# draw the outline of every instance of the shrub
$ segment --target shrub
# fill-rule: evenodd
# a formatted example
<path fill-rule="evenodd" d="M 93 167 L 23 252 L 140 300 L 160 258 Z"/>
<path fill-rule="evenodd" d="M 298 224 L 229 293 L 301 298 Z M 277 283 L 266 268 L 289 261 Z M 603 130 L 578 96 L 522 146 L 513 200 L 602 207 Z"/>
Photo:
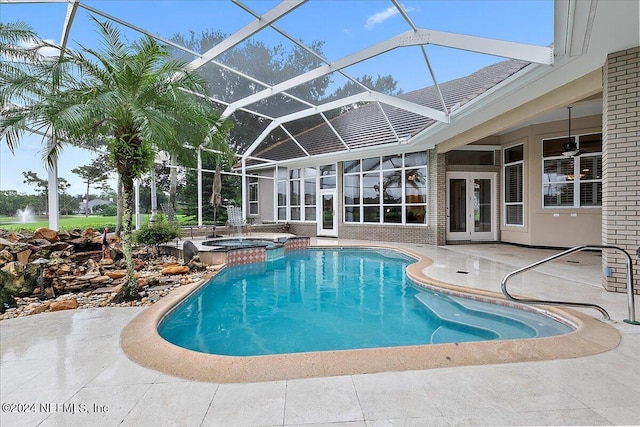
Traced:
<path fill-rule="evenodd" d="M 15 305 L 15 301 L 12 291 L 4 286 L 9 283 L 11 279 L 9 273 L 0 270 L 0 313 L 4 313 L 6 309 Z"/>
<path fill-rule="evenodd" d="M 158 215 L 156 223 L 150 224 L 146 224 L 134 234 L 134 242 L 136 243 L 154 247 L 156 256 L 158 254 L 160 245 L 175 239 L 179 236 L 179 230 L 177 226 L 167 221 L 164 215 Z"/>
<path fill-rule="evenodd" d="M 117 214 L 117 207 L 114 203 L 110 205 L 101 205 L 101 211 L 100 211 L 102 216 L 116 216 Z"/>

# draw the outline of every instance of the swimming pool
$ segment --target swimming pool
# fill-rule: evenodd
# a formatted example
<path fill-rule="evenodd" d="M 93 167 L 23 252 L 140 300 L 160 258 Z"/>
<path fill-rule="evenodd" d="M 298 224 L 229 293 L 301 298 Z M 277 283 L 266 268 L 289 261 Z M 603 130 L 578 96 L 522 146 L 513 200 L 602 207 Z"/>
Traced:
<path fill-rule="evenodd" d="M 426 344 L 540 337 L 564 334 L 573 330 L 568 326 L 541 314 L 451 296 L 419 289 L 407 277 L 405 269 L 414 259 L 394 251 L 338 248 L 332 249 L 311 249 L 294 251 L 279 259 L 268 262 L 228 267 L 183 302 L 160 323 L 158 331 L 163 338 L 176 345 L 199 352 L 222 355 L 244 356 L 369 348 L 408 346 Z"/>

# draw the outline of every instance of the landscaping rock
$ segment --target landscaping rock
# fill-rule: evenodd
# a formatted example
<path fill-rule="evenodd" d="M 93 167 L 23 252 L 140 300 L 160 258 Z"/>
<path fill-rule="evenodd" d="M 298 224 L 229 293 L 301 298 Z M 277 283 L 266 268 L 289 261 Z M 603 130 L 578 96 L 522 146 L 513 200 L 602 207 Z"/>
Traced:
<path fill-rule="evenodd" d="M 118 279 L 122 278 L 126 276 L 126 270 L 117 270 L 113 271 L 106 271 L 104 274 L 112 279 Z"/>
<path fill-rule="evenodd" d="M 26 265 L 28 262 L 30 254 L 31 256 L 32 251 L 28 249 L 17 254 L 17 260 L 24 265 Z"/>
<path fill-rule="evenodd" d="M 0 250 L 4 249 L 7 247 L 12 246 L 14 242 L 11 241 L 7 239 L 3 238 L 0 237 Z"/>
<path fill-rule="evenodd" d="M 51 312 L 65 310 L 74 309 L 78 308 L 78 303 L 77 299 L 73 298 L 71 299 L 51 302 L 50 307 L 49 306 Z"/>
<path fill-rule="evenodd" d="M 183 266 L 175 264 L 164 267 L 161 271 L 162 275 L 171 275 L 184 274 L 189 273 L 190 270 L 188 266 Z"/>
<path fill-rule="evenodd" d="M 24 265 L 17 261 L 13 261 L 5 265 L 1 270 L 8 274 L 14 278 L 17 278 L 23 275 L 24 271 Z"/>
<path fill-rule="evenodd" d="M 42 238 L 47 240 L 52 243 L 57 242 L 60 240 L 57 231 L 44 227 L 42 227 L 37 229 L 34 233 L 34 238 L 38 239 Z"/>
<path fill-rule="evenodd" d="M 96 284 L 105 282 L 113 280 L 108 276 L 107 275 L 101 276 L 95 277 L 89 280 L 90 283 L 95 284 Z"/>
<path fill-rule="evenodd" d="M 188 264 L 192 259 L 194 257 L 198 255 L 198 250 L 194 243 L 192 241 L 188 240 L 183 243 L 183 260 L 184 264 Z"/>
<path fill-rule="evenodd" d="M 169 294 L 174 289 L 201 281 L 204 276 L 195 270 L 205 271 L 208 277 L 215 271 L 208 266 L 201 270 L 198 255 L 192 257 L 190 266 L 184 265 L 178 258 L 167 255 L 152 257 L 144 251 L 134 251 L 135 276 L 139 283 L 144 302 L 139 300 L 114 304 L 112 299 L 122 288 L 126 274 L 126 264 L 123 258 L 120 238 L 110 238 L 113 258 L 107 262 L 101 261 L 101 250 L 94 250 L 90 243 L 83 247 L 72 244 L 84 241 L 100 241 L 100 233 L 95 231 L 89 232 L 77 230 L 56 233 L 60 241 L 52 243 L 43 236 L 56 240 L 44 229 L 37 234 L 26 230 L 16 232 L 0 229 L 0 269 L 7 273 L 0 282 L 0 291 L 4 289 L 15 298 L 6 300 L 10 307 L 0 315 L 0 320 L 7 319 L 67 308 L 87 308 L 111 306 L 140 306 L 149 305 Z M 45 295 L 42 299 L 37 279 L 39 275 L 38 266 L 29 261 L 42 257 L 49 261 L 44 268 L 44 281 Z M 57 301 L 52 308 L 54 293 Z"/>
<path fill-rule="evenodd" d="M 45 239 L 43 239 L 37 238 L 39 239 L 34 239 L 32 242 L 33 245 L 41 248 L 45 248 L 50 246 L 53 244 L 52 243 Z"/>

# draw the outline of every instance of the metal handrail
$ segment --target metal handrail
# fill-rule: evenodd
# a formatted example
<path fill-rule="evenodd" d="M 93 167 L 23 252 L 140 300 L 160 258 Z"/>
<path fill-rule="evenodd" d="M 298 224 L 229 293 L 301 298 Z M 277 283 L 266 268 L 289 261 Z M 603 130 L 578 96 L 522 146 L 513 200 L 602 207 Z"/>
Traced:
<path fill-rule="evenodd" d="M 508 280 L 514 276 L 556 259 L 581 251 L 596 249 L 601 251 L 605 249 L 613 249 L 621 252 L 626 256 L 627 272 L 626 276 L 627 284 L 629 319 L 625 319 L 624 321 L 631 324 L 639 325 L 640 323 L 635 321 L 635 315 L 632 262 L 629 254 L 623 249 L 617 246 L 605 245 L 581 245 L 567 250 L 508 273 L 501 281 L 501 289 L 506 298 L 512 301 L 527 304 L 562 305 L 587 308 L 592 308 L 600 311 L 603 316 L 606 320 L 611 320 L 607 311 L 603 308 L 595 304 L 576 302 L 549 300 L 525 299 L 521 299 L 514 297 L 508 292 L 506 287 Z"/>

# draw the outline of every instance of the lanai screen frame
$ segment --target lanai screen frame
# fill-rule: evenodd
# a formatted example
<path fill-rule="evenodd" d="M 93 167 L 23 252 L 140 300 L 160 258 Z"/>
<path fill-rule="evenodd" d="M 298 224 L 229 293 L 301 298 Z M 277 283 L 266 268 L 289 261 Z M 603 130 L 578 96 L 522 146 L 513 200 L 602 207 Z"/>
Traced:
<path fill-rule="evenodd" d="M 124 20 L 106 13 L 80 0 L 0 0 L 0 4 L 21 3 L 67 3 L 67 11 L 61 30 L 60 45 L 65 47 L 78 9 L 81 8 L 197 57 L 186 66 L 195 71 L 210 61 L 265 88 L 261 91 L 232 102 L 226 102 L 209 96 L 209 100 L 225 107 L 220 118 L 227 119 L 236 111 L 240 110 L 271 121 L 267 127 L 239 157 L 241 165 L 242 187 L 241 191 L 243 216 L 247 217 L 247 160 L 252 159 L 278 166 L 278 161 L 257 158 L 252 155 L 261 142 L 275 129 L 281 128 L 300 146 L 286 129 L 286 124 L 296 120 L 318 114 L 328 123 L 325 112 L 359 102 L 388 104 L 445 124 L 449 123 L 452 110 L 446 106 L 425 47 L 429 44 L 512 59 L 523 60 L 534 64 L 554 65 L 554 50 L 552 46 L 540 46 L 420 28 L 412 20 L 408 12 L 398 0 L 389 0 L 390 4 L 395 7 L 407 24 L 408 30 L 332 62 L 323 57 L 277 26 L 277 21 L 311 0 L 290 0 L 282 1 L 263 14 L 259 14 L 238 0 L 229 1 L 255 18 L 252 21 L 209 50 L 201 54 L 150 32 Z M 346 72 L 345 68 L 390 51 L 407 46 L 420 46 L 425 65 L 439 94 L 441 105 L 440 109 L 429 108 L 389 95 L 377 92 L 365 86 Z M 218 57 L 266 28 L 275 31 L 325 64 L 317 68 L 274 85 L 270 85 L 216 61 Z M 299 85 L 332 73 L 339 73 L 353 83 L 362 88 L 361 93 L 323 104 L 318 105 L 291 95 L 287 91 Z M 290 114 L 272 117 L 249 108 L 252 103 L 275 96 L 285 96 L 307 105 L 306 109 Z M 49 227 L 58 230 L 57 165 L 53 164 L 49 172 Z M 198 198 L 198 225 L 202 227 L 202 191 Z M 315 158 L 303 149 L 306 156 L 287 160 L 307 160 Z M 202 168 L 198 165 L 198 187 L 202 185 Z M 398 138 L 398 144 L 411 142 Z M 345 143 L 344 152 L 352 152 Z M 340 140 L 338 132 L 330 126 Z M 387 121 L 393 131 L 393 126 Z"/>

